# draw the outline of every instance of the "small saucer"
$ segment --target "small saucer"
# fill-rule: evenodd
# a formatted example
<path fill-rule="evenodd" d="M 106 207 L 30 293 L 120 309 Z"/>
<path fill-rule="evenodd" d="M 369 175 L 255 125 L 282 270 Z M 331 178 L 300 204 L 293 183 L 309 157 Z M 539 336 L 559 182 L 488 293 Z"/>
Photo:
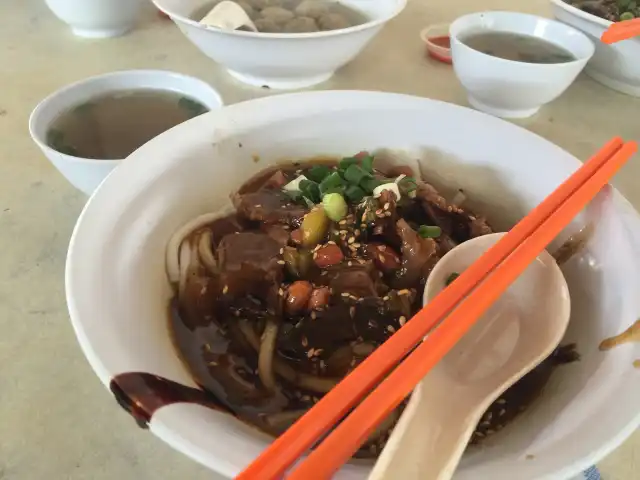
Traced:
<path fill-rule="evenodd" d="M 432 58 L 443 63 L 452 64 L 449 31 L 449 24 L 439 24 L 426 27 L 420 32 L 420 37 L 425 44 L 426 48 L 426 54 Z"/>

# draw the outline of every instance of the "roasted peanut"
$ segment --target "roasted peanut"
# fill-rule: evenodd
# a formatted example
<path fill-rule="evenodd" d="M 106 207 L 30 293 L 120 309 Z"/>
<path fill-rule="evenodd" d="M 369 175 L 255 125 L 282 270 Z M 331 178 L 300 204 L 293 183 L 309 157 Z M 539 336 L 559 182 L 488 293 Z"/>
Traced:
<path fill-rule="evenodd" d="M 286 304 L 286 311 L 290 314 L 297 314 L 305 310 L 309 302 L 313 288 L 310 282 L 306 281 L 296 281 L 290 285 L 287 291 Z"/>
<path fill-rule="evenodd" d="M 313 290 L 310 297 L 308 307 L 312 310 L 319 310 L 327 306 L 329 301 L 330 295 L 330 291 L 328 287 L 320 287 Z"/>
<path fill-rule="evenodd" d="M 339 263 L 345 258 L 341 250 L 337 245 L 333 244 L 326 244 L 315 251 L 314 256 L 313 254 L 314 261 L 319 268 L 326 268 Z"/>
<path fill-rule="evenodd" d="M 397 253 L 391 248 L 381 243 L 369 243 L 367 246 L 367 251 L 369 255 L 373 260 L 377 268 L 385 273 L 391 271 L 399 269 L 401 265 L 401 261 Z"/>

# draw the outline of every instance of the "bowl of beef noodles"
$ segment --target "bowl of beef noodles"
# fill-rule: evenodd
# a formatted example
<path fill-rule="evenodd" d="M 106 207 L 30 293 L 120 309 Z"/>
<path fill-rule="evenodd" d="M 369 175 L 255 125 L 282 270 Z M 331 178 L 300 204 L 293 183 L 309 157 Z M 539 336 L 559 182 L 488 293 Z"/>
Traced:
<path fill-rule="evenodd" d="M 424 285 L 437 261 L 451 248 L 474 237 L 508 229 L 580 164 L 559 148 L 511 124 L 457 106 L 405 96 L 372 92 L 317 92 L 274 97 L 242 103 L 192 120 L 163 134 L 139 149 L 102 185 L 85 207 L 71 239 L 66 272 L 67 298 L 72 322 L 83 351 L 102 382 L 134 420 L 180 451 L 221 474 L 233 477 L 391 335 L 403 327 L 421 307 Z M 630 380 L 640 348 L 628 346 L 600 352 L 599 343 L 633 325 L 639 310 L 633 291 L 638 286 L 637 249 L 640 225 L 636 212 L 614 189 L 606 188 L 548 249 L 562 268 L 572 296 L 572 319 L 567 335 L 551 356 L 494 402 L 477 427 L 455 478 L 566 478 L 594 462 L 620 443 L 638 424 L 639 386 Z M 336 478 L 365 479 L 404 409 L 402 404 L 372 433 Z M 597 417 L 599 429 L 588 426 Z"/>

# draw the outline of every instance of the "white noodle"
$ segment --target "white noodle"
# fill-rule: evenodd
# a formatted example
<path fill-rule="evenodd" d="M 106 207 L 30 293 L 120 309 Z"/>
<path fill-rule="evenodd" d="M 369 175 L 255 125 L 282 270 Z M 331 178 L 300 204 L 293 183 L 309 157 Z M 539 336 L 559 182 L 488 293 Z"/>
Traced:
<path fill-rule="evenodd" d="M 169 281 L 174 284 L 179 282 L 180 278 L 180 246 L 186 237 L 199 228 L 233 211 L 233 205 L 227 205 L 216 212 L 212 212 L 201 215 L 191 220 L 178 229 L 171 237 L 167 245 L 166 254 L 166 268 Z"/>
<path fill-rule="evenodd" d="M 216 262 L 213 254 L 212 247 L 212 243 L 213 235 L 210 230 L 206 230 L 201 234 L 199 238 L 198 245 L 199 256 L 202 263 L 209 271 L 211 273 L 215 273 L 216 269 Z"/>
<path fill-rule="evenodd" d="M 180 247 L 179 257 L 180 257 L 179 265 L 178 286 L 178 292 L 179 298 L 182 298 L 185 288 L 186 284 L 187 276 L 189 272 L 189 268 L 191 257 L 191 247 L 189 242 L 183 242 Z"/>

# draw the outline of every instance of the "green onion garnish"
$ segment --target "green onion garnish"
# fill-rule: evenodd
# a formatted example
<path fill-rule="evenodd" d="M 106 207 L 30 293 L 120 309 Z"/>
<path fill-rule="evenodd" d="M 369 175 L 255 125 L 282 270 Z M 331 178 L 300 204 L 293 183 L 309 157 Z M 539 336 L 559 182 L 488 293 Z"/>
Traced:
<path fill-rule="evenodd" d="M 447 278 L 445 284 L 447 286 L 451 284 L 454 280 L 460 276 L 460 274 L 455 272 L 452 272 Z"/>
<path fill-rule="evenodd" d="M 308 180 L 302 180 L 299 185 L 300 190 L 304 196 L 309 200 L 314 203 L 320 202 L 321 198 L 318 184 L 312 181 Z"/>
<path fill-rule="evenodd" d="M 370 176 L 370 174 L 361 169 L 358 165 L 350 165 L 344 172 L 344 176 L 345 180 L 352 184 L 357 185 L 365 178 Z"/>
<path fill-rule="evenodd" d="M 320 184 L 320 188 L 321 192 L 326 192 L 333 188 L 343 186 L 344 182 L 341 176 L 337 172 L 333 172 L 323 180 Z"/>
<path fill-rule="evenodd" d="M 373 167 L 374 157 L 369 155 L 366 155 L 368 156 L 361 157 L 361 168 L 365 171 L 371 174 L 373 173 Z"/>
<path fill-rule="evenodd" d="M 439 226 L 433 226 L 421 225 L 418 230 L 418 234 L 423 238 L 437 238 L 441 235 L 442 231 Z"/>
<path fill-rule="evenodd" d="M 366 193 L 363 189 L 356 185 L 349 185 L 345 191 L 345 195 L 350 201 L 354 203 L 359 202 L 366 197 Z"/>
<path fill-rule="evenodd" d="M 372 193 L 374 189 L 383 184 L 389 182 L 385 182 L 371 177 L 364 177 L 360 183 L 360 187 L 361 187 L 368 193 Z"/>
<path fill-rule="evenodd" d="M 349 166 L 353 165 L 357 165 L 359 162 L 358 158 L 352 157 L 347 157 L 340 160 L 338 168 L 341 170 L 346 170 Z"/>
<path fill-rule="evenodd" d="M 305 176 L 309 179 L 317 183 L 320 183 L 327 177 L 331 174 L 331 170 L 328 166 L 322 165 L 316 165 L 311 168 L 307 171 Z"/>

